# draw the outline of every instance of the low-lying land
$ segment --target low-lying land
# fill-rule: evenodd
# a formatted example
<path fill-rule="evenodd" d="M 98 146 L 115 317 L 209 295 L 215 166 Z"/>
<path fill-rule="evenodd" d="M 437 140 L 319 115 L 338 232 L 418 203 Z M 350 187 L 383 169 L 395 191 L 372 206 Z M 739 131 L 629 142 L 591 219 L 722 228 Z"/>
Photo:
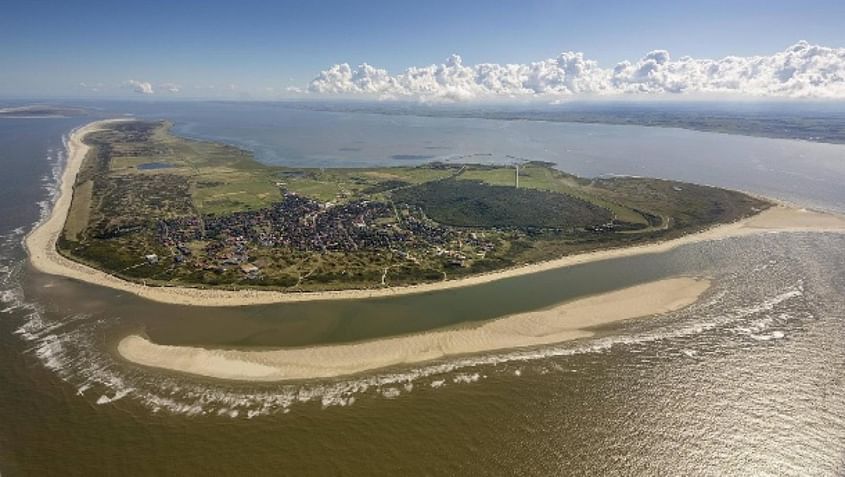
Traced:
<path fill-rule="evenodd" d="M 55 106 L 45 105 L 25 105 L 21 106 L 0 108 L 0 118 L 43 118 L 66 117 L 82 115 L 88 113 L 85 109 L 74 107 Z"/>
<path fill-rule="evenodd" d="M 679 128 L 699 131 L 772 138 L 800 140 L 823 143 L 845 144 L 845 114 L 839 109 L 814 105 L 802 108 L 795 104 L 774 103 L 751 106 L 734 103 L 717 104 L 706 107 L 693 103 L 682 103 L 673 106 L 662 102 L 658 104 L 613 102 L 603 104 L 597 103 L 574 103 L 550 106 L 537 106 L 530 109 L 499 107 L 484 107 L 470 108 L 450 106 L 443 107 L 431 106 L 422 110 L 416 103 L 412 108 L 405 105 L 390 105 L 379 102 L 374 104 L 366 103 L 345 103 L 337 104 L 315 103 L 290 103 L 287 107 L 304 108 L 319 111 L 367 112 L 375 114 L 533 121 Z"/>
<path fill-rule="evenodd" d="M 672 239 L 751 216 L 771 205 L 767 202 L 735 191 L 665 180 L 628 177 L 584 179 L 556 170 L 546 163 L 530 162 L 517 167 L 473 164 L 432 163 L 418 166 L 359 169 L 296 169 L 268 166 L 255 161 L 250 153 L 227 145 L 185 139 L 172 135 L 166 122 L 127 121 L 107 123 L 83 139 L 90 146 L 75 178 L 72 201 L 57 246 L 60 254 L 124 279 L 150 285 L 314 291 L 380 288 L 436 282 L 483 273 L 585 252 Z"/>

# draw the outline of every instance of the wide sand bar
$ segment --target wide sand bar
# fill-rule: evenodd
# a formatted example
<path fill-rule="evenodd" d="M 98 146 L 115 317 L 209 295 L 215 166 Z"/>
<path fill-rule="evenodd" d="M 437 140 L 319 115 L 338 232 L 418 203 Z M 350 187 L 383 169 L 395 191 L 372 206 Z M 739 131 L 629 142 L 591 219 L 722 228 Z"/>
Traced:
<path fill-rule="evenodd" d="M 138 364 L 220 379 L 260 381 L 274 381 L 336 377 L 394 365 L 416 363 L 454 355 L 485 352 L 510 348 L 543 345 L 587 337 L 593 334 L 587 328 L 633 318 L 674 311 L 694 303 L 710 286 L 710 280 L 678 277 L 658 281 L 571 301 L 543 310 L 516 314 L 486 322 L 477 326 L 455 328 L 350 344 L 253 351 L 208 349 L 197 347 L 158 345 L 139 335 L 130 335 L 119 342 L 118 351 L 123 358 Z"/>

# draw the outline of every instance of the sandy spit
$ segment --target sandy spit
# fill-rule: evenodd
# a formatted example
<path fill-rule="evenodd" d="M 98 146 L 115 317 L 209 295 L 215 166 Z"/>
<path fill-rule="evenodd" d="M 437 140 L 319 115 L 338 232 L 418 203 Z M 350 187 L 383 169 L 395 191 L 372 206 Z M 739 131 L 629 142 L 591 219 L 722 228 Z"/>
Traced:
<path fill-rule="evenodd" d="M 449 356 L 555 343 L 592 336 L 587 328 L 619 321 L 678 310 L 695 302 L 710 286 L 710 280 L 678 277 L 658 281 L 567 302 L 548 309 L 517 314 L 489 321 L 477 326 L 443 330 L 349 344 L 258 351 L 220 350 L 155 344 L 140 335 L 129 335 L 118 343 L 118 352 L 125 359 L 136 364 L 220 379 L 254 381 L 274 381 L 336 377 L 395 365 L 416 363 Z"/>
<path fill-rule="evenodd" d="M 97 121 L 72 132 L 68 142 L 68 162 L 61 180 L 59 196 L 48 219 L 37 226 L 25 240 L 33 268 L 45 273 L 62 276 L 131 293 L 150 300 L 170 304 L 208 306 L 235 306 L 304 301 L 373 298 L 434 291 L 481 284 L 511 277 L 601 260 L 635 255 L 665 252 L 684 244 L 766 232 L 791 231 L 821 231 L 845 233 L 845 218 L 836 215 L 802 209 L 786 205 L 779 205 L 748 219 L 712 228 L 706 231 L 659 243 L 591 252 L 461 279 L 419 285 L 367 290 L 353 290 L 318 292 L 287 292 L 264 290 L 230 290 L 148 286 L 127 281 L 61 256 L 56 250 L 56 243 L 69 212 L 76 175 L 89 148 L 82 141 L 85 135 L 102 127 L 107 121 Z"/>

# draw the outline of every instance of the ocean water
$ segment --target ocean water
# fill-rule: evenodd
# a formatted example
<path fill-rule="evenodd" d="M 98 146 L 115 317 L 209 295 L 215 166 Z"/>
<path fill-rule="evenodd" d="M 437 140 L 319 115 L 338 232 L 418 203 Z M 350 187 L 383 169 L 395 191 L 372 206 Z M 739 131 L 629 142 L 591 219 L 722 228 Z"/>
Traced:
<path fill-rule="evenodd" d="M 0 120 L 0 331 L 0 472 L 4 475 L 323 475 L 327 474 L 616 475 L 842 475 L 845 463 L 845 237 L 832 234 L 771 234 L 684 246 L 666 254 L 608 261 L 451 291 L 353 303 L 317 303 L 215 310 L 154 304 L 117 292 L 31 271 L 19 242 L 46 210 L 63 160 L 62 136 L 88 118 Z M 845 210 L 845 147 L 664 129 L 322 113 L 251 104 L 149 104 L 103 103 L 98 117 L 127 113 L 172 119 L 181 134 L 226 141 L 252 149 L 263 161 L 296 165 L 355 165 L 411 163 L 433 157 L 443 160 L 511 161 L 513 157 L 550 160 L 575 173 L 657 175 L 739 188 L 831 210 Z M 683 273 L 711 276 L 716 284 L 698 305 L 659 318 L 634 321 L 603 329 L 596 338 L 551 346 L 460 357 L 329 380 L 275 384 L 229 383 L 148 369 L 122 362 L 113 352 L 117 338 L 142 330 L 159 342 L 215 346 L 289 346 L 352 341 L 447 326 L 464 326 L 502 314 L 543 307 L 576 296 Z"/>

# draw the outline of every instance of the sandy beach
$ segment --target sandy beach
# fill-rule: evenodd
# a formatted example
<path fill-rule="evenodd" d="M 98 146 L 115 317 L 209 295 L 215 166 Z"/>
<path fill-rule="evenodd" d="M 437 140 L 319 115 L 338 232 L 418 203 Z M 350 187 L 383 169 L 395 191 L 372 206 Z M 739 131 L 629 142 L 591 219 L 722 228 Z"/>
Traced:
<path fill-rule="evenodd" d="M 395 365 L 416 363 L 449 356 L 555 343 L 592 336 L 590 327 L 677 310 L 694 303 L 710 286 L 709 280 L 679 277 L 649 283 L 567 302 L 548 309 L 517 314 L 489 321 L 477 326 L 429 332 L 350 344 L 258 351 L 222 350 L 154 344 L 140 335 L 130 335 L 119 342 L 118 351 L 123 358 L 138 364 L 209 377 L 234 380 L 265 381 L 324 378 L 346 375 Z"/>
<path fill-rule="evenodd" d="M 351 290 L 320 292 L 287 292 L 264 290 L 230 290 L 148 286 L 127 281 L 61 256 L 56 250 L 56 243 L 69 213 L 76 175 L 89 148 L 82 141 L 85 135 L 100 128 L 107 121 L 98 121 L 74 131 L 68 141 L 68 161 L 61 180 L 58 198 L 50 216 L 35 228 L 25 240 L 32 267 L 44 273 L 62 276 L 131 293 L 147 299 L 168 304 L 214 306 L 238 306 L 287 302 L 372 298 L 435 291 L 486 283 L 506 278 L 601 260 L 636 255 L 664 252 L 685 244 L 757 233 L 811 231 L 845 233 L 845 218 L 836 215 L 802 209 L 782 204 L 744 220 L 711 228 L 706 231 L 672 240 L 644 245 L 591 252 L 461 279 L 420 285 L 366 290 Z"/>

